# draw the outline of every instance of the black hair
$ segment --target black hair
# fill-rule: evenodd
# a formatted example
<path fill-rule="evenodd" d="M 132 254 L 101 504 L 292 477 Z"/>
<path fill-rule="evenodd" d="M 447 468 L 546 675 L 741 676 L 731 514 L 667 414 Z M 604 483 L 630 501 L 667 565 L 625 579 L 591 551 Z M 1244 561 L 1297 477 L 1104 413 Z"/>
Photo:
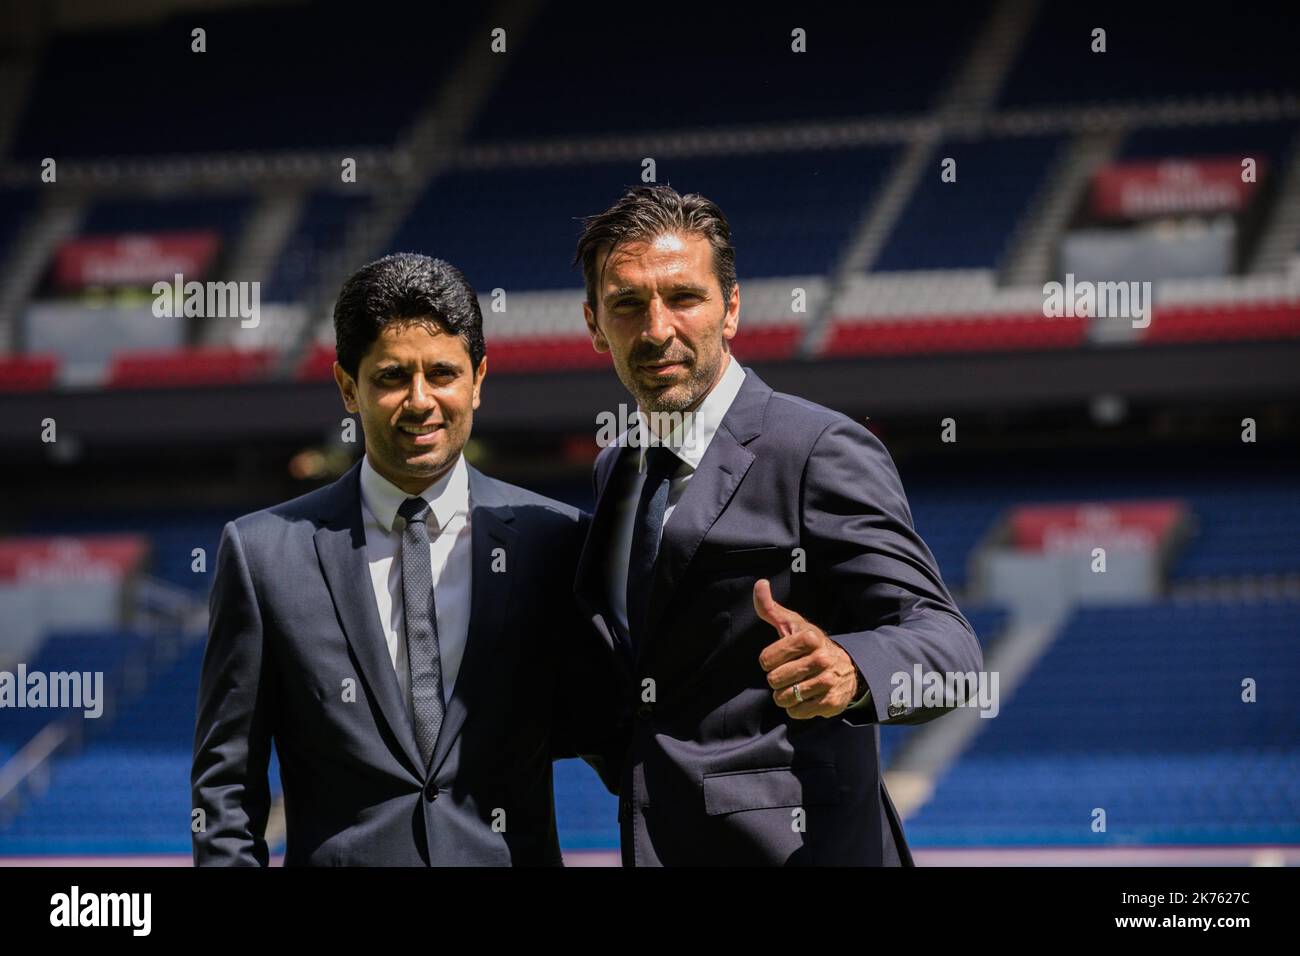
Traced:
<path fill-rule="evenodd" d="M 383 328 L 393 323 L 432 319 L 447 332 L 459 336 L 464 343 L 472 361 L 471 374 L 475 374 L 486 352 L 481 311 L 476 293 L 462 272 L 446 261 L 414 253 L 398 253 L 383 257 L 360 268 L 346 280 L 336 302 L 333 316 L 336 341 L 336 354 L 339 363 L 355 380 L 362 358 L 379 337 Z"/>
<path fill-rule="evenodd" d="M 596 261 L 602 251 L 607 252 L 626 242 L 651 240 L 663 234 L 675 232 L 706 237 L 712 246 L 714 271 L 724 300 L 728 300 L 736 283 L 735 254 L 728 221 L 717 204 L 698 194 L 681 195 L 668 184 L 634 186 L 625 192 L 613 206 L 601 213 L 583 219 L 584 228 L 573 259 L 573 265 L 582 265 L 588 303 L 594 313 L 596 309 L 599 277 L 596 273 Z"/>

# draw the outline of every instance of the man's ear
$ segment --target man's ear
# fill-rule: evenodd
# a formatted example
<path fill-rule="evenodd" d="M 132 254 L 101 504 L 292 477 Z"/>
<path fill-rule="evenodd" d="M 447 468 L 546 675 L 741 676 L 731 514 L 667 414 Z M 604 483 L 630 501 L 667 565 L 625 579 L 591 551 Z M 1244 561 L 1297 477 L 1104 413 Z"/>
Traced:
<path fill-rule="evenodd" d="M 591 337 L 594 350 L 600 353 L 606 353 L 610 351 L 610 347 L 604 335 L 599 328 L 594 314 L 588 302 L 583 302 L 583 309 L 584 319 Z"/>
<path fill-rule="evenodd" d="M 740 305 L 740 288 L 738 282 L 734 284 L 728 300 L 722 331 L 723 338 L 728 340 L 734 337 L 738 329 Z"/>
<path fill-rule="evenodd" d="M 333 365 L 333 374 L 337 385 L 338 385 L 345 409 L 352 414 L 356 414 L 360 411 L 357 399 L 357 388 L 356 383 L 349 373 L 336 361 Z"/>
<path fill-rule="evenodd" d="M 472 409 L 478 409 L 480 402 L 480 390 L 483 380 L 487 373 L 487 357 L 485 354 L 480 360 L 479 364 L 475 373 L 472 398 Z"/>

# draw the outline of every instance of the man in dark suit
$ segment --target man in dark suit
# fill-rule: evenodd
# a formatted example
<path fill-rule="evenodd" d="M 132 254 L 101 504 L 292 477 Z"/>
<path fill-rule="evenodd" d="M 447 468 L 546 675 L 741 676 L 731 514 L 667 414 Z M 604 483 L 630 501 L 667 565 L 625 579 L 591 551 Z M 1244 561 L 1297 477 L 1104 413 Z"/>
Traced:
<path fill-rule="evenodd" d="M 479 304 L 463 274 L 443 261 L 403 253 L 366 265 L 347 281 L 336 304 L 337 380 L 347 410 L 361 417 L 366 456 L 333 484 L 284 504 L 239 518 L 224 527 L 210 603 L 211 622 L 200 687 L 192 780 L 195 861 L 200 864 L 267 864 L 268 758 L 274 740 L 283 780 L 287 865 L 493 865 L 561 863 L 553 814 L 552 756 L 570 756 L 590 741 L 572 697 L 556 690 L 608 686 L 599 638 L 576 612 L 570 589 L 586 518 L 573 508 L 488 477 L 466 463 L 462 454 L 487 369 Z M 585 692 L 586 713 L 597 713 L 599 704 Z"/>
<path fill-rule="evenodd" d="M 866 428 L 837 412 L 771 389 L 729 355 L 740 303 L 728 223 L 716 205 L 697 195 L 680 196 L 667 185 L 633 188 L 606 212 L 588 219 L 575 257 L 586 279 L 585 319 L 596 350 L 611 353 L 617 374 L 639 404 L 638 425 L 598 457 L 595 470 L 597 504 L 576 579 L 576 591 L 623 672 L 627 748 L 619 788 L 623 858 L 626 865 L 795 864 L 912 865 L 900 820 L 882 784 L 878 724 L 927 722 L 946 710 L 893 699 L 900 674 L 977 672 L 983 664 L 979 643 L 949 595 L 929 550 L 915 532 L 901 483 L 887 450 Z"/>

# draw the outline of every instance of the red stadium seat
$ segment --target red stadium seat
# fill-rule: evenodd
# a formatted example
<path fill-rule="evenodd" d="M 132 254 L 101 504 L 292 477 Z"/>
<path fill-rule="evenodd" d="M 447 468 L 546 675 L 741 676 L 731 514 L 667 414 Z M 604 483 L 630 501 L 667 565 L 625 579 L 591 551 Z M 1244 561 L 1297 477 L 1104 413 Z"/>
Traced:
<path fill-rule="evenodd" d="M 1179 305 L 1155 309 L 1150 327 L 1142 338 L 1143 343 L 1198 342 L 1285 338 L 1300 336 L 1300 302 L 1279 301 L 1267 303 L 1214 303 L 1207 306 Z"/>
<path fill-rule="evenodd" d="M 742 325 L 732 343 L 732 348 L 742 361 L 757 360 L 775 360 L 793 357 L 803 329 L 799 324 L 762 326 L 746 330 Z"/>
<path fill-rule="evenodd" d="M 0 392 L 19 392 L 42 391 L 50 389 L 53 385 L 59 362 L 58 357 L 51 355 L 0 356 Z"/>
<path fill-rule="evenodd" d="M 332 368 L 336 358 L 336 351 L 334 346 L 317 342 L 308 352 L 300 364 L 295 374 L 295 378 L 299 381 L 308 382 L 332 380 L 333 376 Z"/>
<path fill-rule="evenodd" d="M 825 355 L 880 355 L 1080 347 L 1086 339 L 1086 320 L 1082 318 L 1049 318 L 1031 313 L 1015 315 L 994 315 L 974 314 L 963 316 L 892 318 L 885 320 L 836 320 L 824 351 Z"/>
<path fill-rule="evenodd" d="M 193 347 L 174 350 L 156 350 L 115 354 L 105 383 L 108 388 L 179 387 L 243 383 L 260 378 L 269 372 L 277 354 L 275 349 L 240 350 L 227 347 Z"/>

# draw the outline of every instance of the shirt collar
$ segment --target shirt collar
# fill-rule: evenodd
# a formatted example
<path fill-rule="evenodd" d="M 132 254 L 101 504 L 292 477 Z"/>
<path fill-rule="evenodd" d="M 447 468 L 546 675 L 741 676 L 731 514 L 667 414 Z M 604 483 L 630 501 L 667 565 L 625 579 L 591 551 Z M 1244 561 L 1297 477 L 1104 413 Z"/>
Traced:
<path fill-rule="evenodd" d="M 682 421 L 666 438 L 658 442 L 669 449 L 693 470 L 697 468 L 741 387 L 745 377 L 745 371 L 734 357 L 728 354 L 726 367 L 718 381 L 693 412 L 685 415 Z M 637 413 L 641 435 L 649 434 L 645 413 L 638 407 Z M 646 442 L 641 442 L 638 458 L 638 471 L 645 471 Z"/>
<path fill-rule="evenodd" d="M 428 523 L 442 530 L 456 513 L 468 513 L 469 503 L 467 466 L 462 453 L 451 469 L 424 489 L 419 495 L 431 506 L 431 518 Z M 374 468 L 366 454 L 361 467 L 360 482 L 362 501 L 381 527 L 390 532 L 395 532 L 398 508 L 411 496 L 379 474 Z"/>

